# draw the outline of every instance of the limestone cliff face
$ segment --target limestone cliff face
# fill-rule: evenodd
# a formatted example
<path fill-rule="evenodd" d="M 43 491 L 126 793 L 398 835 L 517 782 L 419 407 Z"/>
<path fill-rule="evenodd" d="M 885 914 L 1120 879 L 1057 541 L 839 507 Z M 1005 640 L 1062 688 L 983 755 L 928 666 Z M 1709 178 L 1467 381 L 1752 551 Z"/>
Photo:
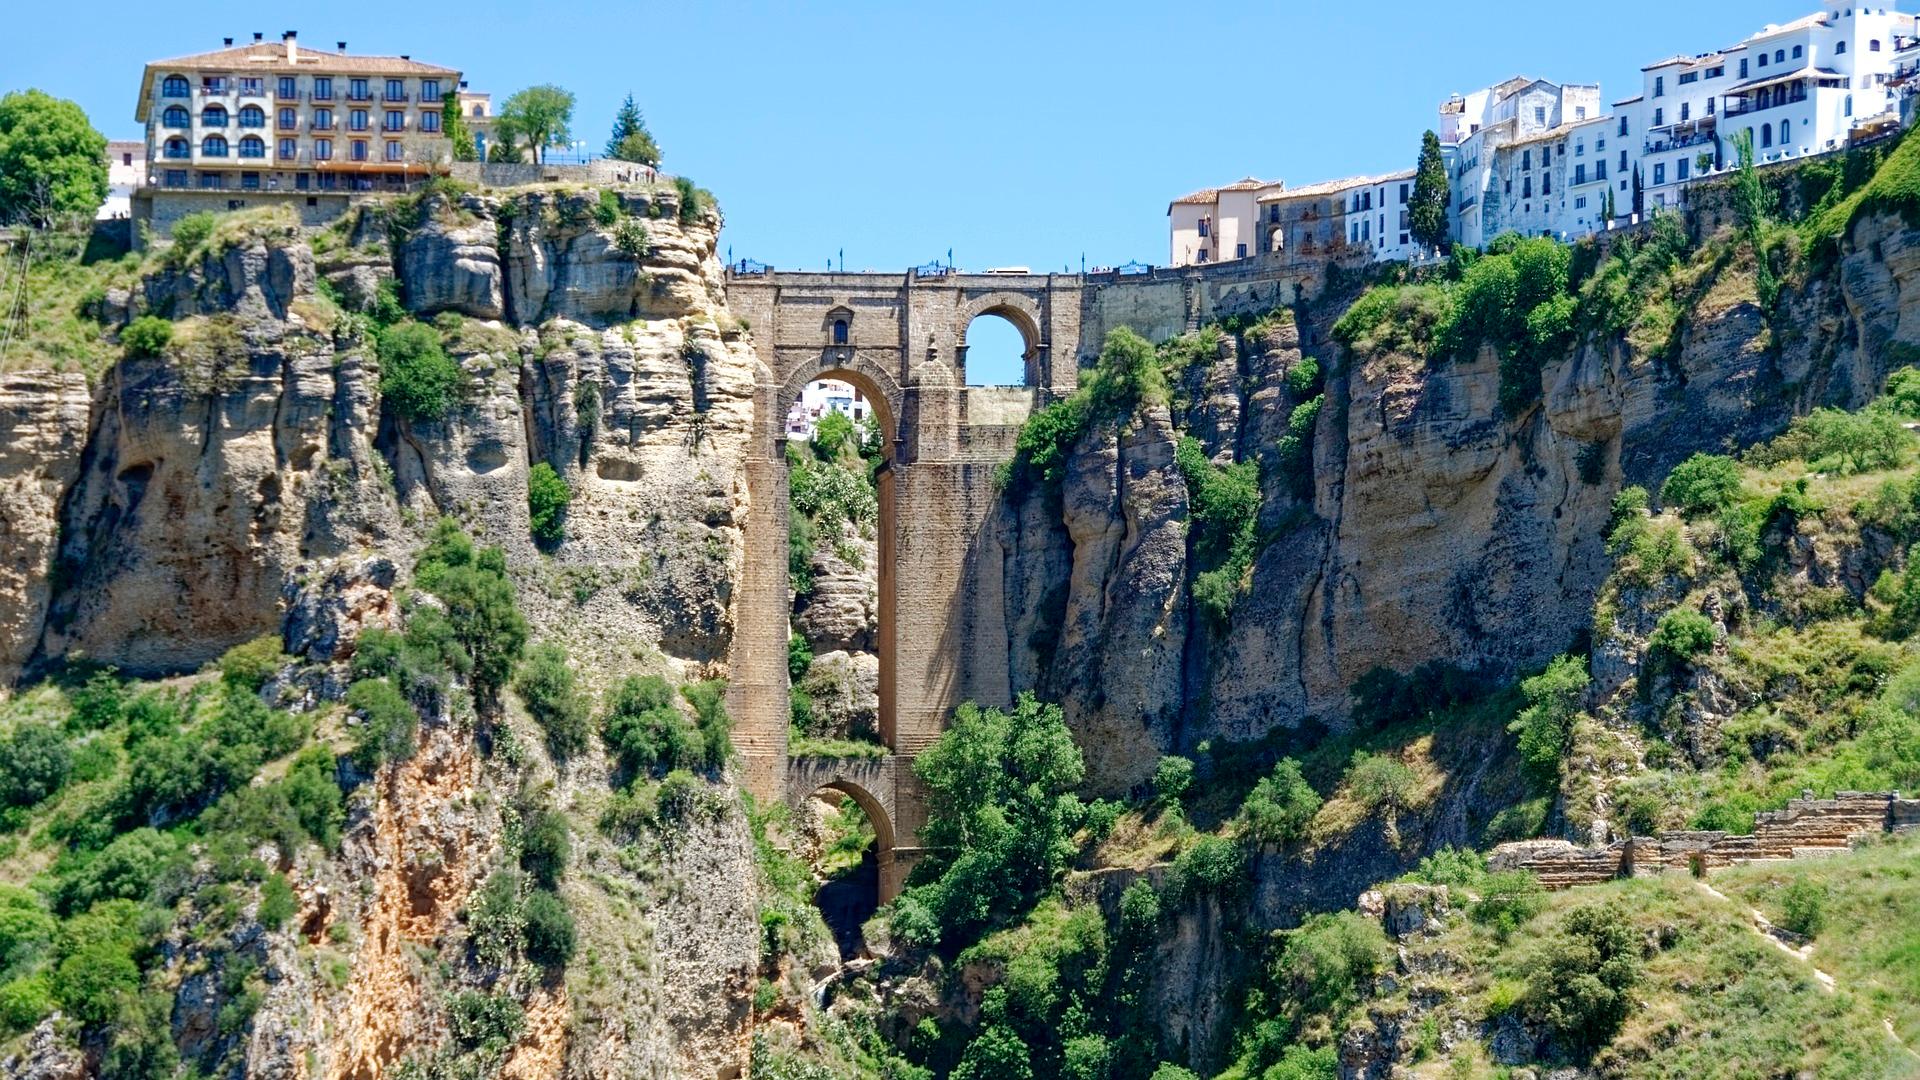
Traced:
<path fill-rule="evenodd" d="M 1433 659 L 1501 675 L 1539 664 L 1577 641 L 1608 566 L 1602 546 L 1612 495 L 1628 483 L 1655 483 L 1686 455 L 1762 440 L 1814 405 L 1863 403 L 1920 340 L 1920 234 L 1889 217 L 1859 223 L 1834 270 L 1784 299 L 1777 348 L 1769 348 L 1748 271 L 1733 265 L 1691 310 L 1677 352 L 1656 361 L 1621 340 L 1590 341 L 1542 373 L 1541 399 L 1517 418 L 1500 410 L 1498 358 L 1423 364 L 1398 356 L 1349 357 L 1327 332 L 1351 296 L 1331 295 L 1236 350 L 1231 339 L 1191 372 L 1179 424 L 1216 458 L 1262 461 L 1264 544 L 1225 630 L 1205 627 L 1187 599 L 1184 486 L 1169 469 L 1172 431 L 1151 415 L 1117 437 L 1111 427 L 1090 432 L 1071 461 L 1063 510 L 1048 510 L 1038 495 L 1006 507 L 995 524 L 1013 640 L 1041 646 L 1013 652 L 1011 684 L 1062 699 L 1104 790 L 1139 785 L 1157 754 L 1189 751 L 1203 739 L 1255 739 L 1277 728 L 1342 722 L 1353 682 L 1376 665 L 1404 672 Z M 1280 378 L 1306 355 L 1328 370 L 1324 402 L 1313 435 L 1311 498 L 1297 501 L 1277 484 L 1271 458 L 1288 419 Z M 1064 589 L 1064 619 L 1049 604 Z"/>
<path fill-rule="evenodd" d="M 501 545 L 535 638 L 565 643 L 592 692 L 628 673 L 662 673 L 677 681 L 725 677 L 748 497 L 741 469 L 758 366 L 749 340 L 724 305 L 713 211 L 681 216 L 673 189 L 619 190 L 617 223 L 598 223 L 599 191 L 539 190 L 429 197 L 368 213 L 338 232 L 317 261 L 308 235 L 280 223 L 223 235 L 192 260 L 155 259 L 139 287 L 102 305 L 117 322 L 151 312 L 174 320 L 175 338 L 162 357 L 122 359 L 98 379 L 19 371 L 0 381 L 0 687 L 80 654 L 142 675 L 192 671 L 236 643 L 278 632 L 289 651 L 317 666 L 293 693 L 310 706 L 338 695 L 360 630 L 397 621 L 395 595 L 433 518 L 451 514 L 482 542 Z M 512 973 L 474 973 L 466 953 L 461 907 L 498 856 L 517 784 L 459 722 L 428 717 L 421 753 L 356 788 L 341 854 L 290 867 L 302 912 L 284 935 L 263 935 L 256 953 L 272 991 L 240 1040 L 250 1076 L 375 1077 L 445 1041 L 448 970 L 520 998 L 528 1027 L 503 1076 L 733 1076 L 744 1068 L 747 1007 L 759 959 L 752 843 L 729 788 L 675 839 L 631 855 L 595 831 L 609 789 L 604 764 L 556 768 L 536 749 L 528 765 L 576 823 L 576 870 L 564 886 L 596 973 L 549 983 Z M 379 358 L 364 321 L 340 314 L 394 287 L 411 313 L 436 324 L 462 375 L 455 406 L 442 420 L 410 422 L 381 407 Z M 528 475 L 535 463 L 549 464 L 573 489 L 563 542 L 539 548 L 529 532 Z M 213 1028 L 216 974 L 183 979 L 178 1015 Z M 540 731 L 512 705 L 504 721 L 524 747 L 540 747 Z M 313 947 L 348 965 L 350 980 L 326 979 Z"/>

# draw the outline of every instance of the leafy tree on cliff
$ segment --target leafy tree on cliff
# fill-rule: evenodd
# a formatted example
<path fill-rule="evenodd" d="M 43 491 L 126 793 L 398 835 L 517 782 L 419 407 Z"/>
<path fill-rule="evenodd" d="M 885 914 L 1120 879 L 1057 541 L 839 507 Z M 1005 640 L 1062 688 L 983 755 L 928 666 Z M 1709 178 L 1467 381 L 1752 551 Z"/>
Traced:
<path fill-rule="evenodd" d="M 628 94 L 616 116 L 605 152 L 607 157 L 658 167 L 661 157 L 660 149 L 645 125 L 643 117 L 632 96 Z"/>
<path fill-rule="evenodd" d="M 1450 199 L 1449 183 L 1437 135 L 1430 130 L 1424 132 L 1409 209 L 1411 231 L 1416 241 L 1424 247 L 1438 249 L 1448 242 L 1448 207 Z"/>
<path fill-rule="evenodd" d="M 450 142 L 452 158 L 456 161 L 477 161 L 479 157 L 476 143 L 471 130 L 465 122 L 465 118 L 461 113 L 457 91 L 449 90 L 442 96 L 442 110 L 444 134 Z"/>
<path fill-rule="evenodd" d="M 81 106 L 34 89 L 0 96 L 0 221 L 25 221 L 44 228 L 61 215 L 91 215 L 107 197 L 106 138 L 93 127 Z"/>
<path fill-rule="evenodd" d="M 519 90 L 506 100 L 500 113 L 502 136 L 509 130 L 523 140 L 532 151 L 536 162 L 543 161 L 546 150 L 551 147 L 567 145 L 571 138 L 570 126 L 576 98 L 571 92 L 550 83 Z"/>

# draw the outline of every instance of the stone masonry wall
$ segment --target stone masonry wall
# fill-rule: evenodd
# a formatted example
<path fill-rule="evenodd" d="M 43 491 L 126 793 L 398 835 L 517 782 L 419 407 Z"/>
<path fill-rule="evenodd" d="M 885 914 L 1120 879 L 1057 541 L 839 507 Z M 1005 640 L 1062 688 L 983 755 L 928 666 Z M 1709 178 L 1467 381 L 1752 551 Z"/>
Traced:
<path fill-rule="evenodd" d="M 1838 792 L 1833 799 L 1794 799 L 1783 810 L 1757 814 L 1755 831 L 1749 836 L 1717 831 L 1669 830 L 1652 837 L 1635 837 L 1598 848 L 1581 847 L 1565 840 L 1530 840 L 1499 845 L 1489 857 L 1489 867 L 1496 870 L 1524 869 L 1535 873 L 1545 887 L 1556 889 L 1672 870 L 1709 869 L 1758 860 L 1782 860 L 1848 848 L 1855 836 L 1920 828 L 1920 800 L 1903 798 L 1897 793 Z"/>

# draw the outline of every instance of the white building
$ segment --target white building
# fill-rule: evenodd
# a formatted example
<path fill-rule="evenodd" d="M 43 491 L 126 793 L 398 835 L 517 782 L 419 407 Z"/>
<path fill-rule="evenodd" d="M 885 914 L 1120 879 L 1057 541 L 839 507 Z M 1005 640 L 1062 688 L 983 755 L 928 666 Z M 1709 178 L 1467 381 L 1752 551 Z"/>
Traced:
<path fill-rule="evenodd" d="M 145 184 L 147 173 L 146 146 L 142 141 L 109 141 L 106 149 L 109 189 L 108 197 L 96 213 L 98 219 L 128 218 L 131 214 L 131 199 L 133 192 Z"/>
<path fill-rule="evenodd" d="M 1504 231 L 1554 235 L 1564 233 L 1564 210 L 1571 209 L 1564 160 L 1576 134 L 1590 140 L 1593 123 L 1601 114 L 1597 84 L 1560 84 L 1519 75 L 1495 86 L 1451 98 L 1441 106 L 1439 136 L 1449 171 L 1451 232 L 1456 242 L 1479 248 Z"/>
<path fill-rule="evenodd" d="M 790 408 L 786 422 L 786 434 L 789 439 L 808 440 L 812 438 L 819 421 L 829 412 L 839 412 L 847 416 L 857 424 L 867 420 L 873 409 L 860 390 L 851 384 L 837 380 L 818 380 L 804 386 L 800 397 Z"/>

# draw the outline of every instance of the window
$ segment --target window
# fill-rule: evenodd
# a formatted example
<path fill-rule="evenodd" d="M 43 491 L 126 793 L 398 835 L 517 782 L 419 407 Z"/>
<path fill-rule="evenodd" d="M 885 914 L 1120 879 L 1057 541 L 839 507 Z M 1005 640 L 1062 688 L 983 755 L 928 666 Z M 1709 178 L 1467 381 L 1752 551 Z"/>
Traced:
<path fill-rule="evenodd" d="M 295 184 L 296 190 L 303 191 L 309 190 L 311 185 L 311 174 L 305 172 L 301 172 L 295 175 Z M 315 201 L 310 199 L 308 203 L 309 206 L 318 205 Z"/>
<path fill-rule="evenodd" d="M 121 154 L 123 166 L 131 166 L 133 163 L 133 156 L 131 152 Z"/>
<path fill-rule="evenodd" d="M 1655 80 L 1653 96 L 1658 97 L 1664 96 L 1664 76 L 1657 76 Z"/>
<path fill-rule="evenodd" d="M 385 90 L 385 99 L 389 101 L 402 101 L 406 100 L 404 79 L 387 79 Z"/>
<path fill-rule="evenodd" d="M 1706 103 L 1706 112 L 1709 117 L 1715 115 L 1716 107 L 1716 98 L 1709 97 Z"/>
<path fill-rule="evenodd" d="M 1595 162 L 1595 174 L 1594 179 L 1597 181 L 1604 181 L 1607 176 L 1607 166 L 1605 160 L 1601 160 Z"/>
<path fill-rule="evenodd" d="M 202 110 L 201 119 L 203 126 L 214 127 L 225 127 L 229 122 L 229 116 L 225 109 L 218 105 L 211 105 Z"/>
<path fill-rule="evenodd" d="M 283 138 L 278 141 L 278 156 L 285 159 L 293 159 L 297 153 L 297 140 L 290 138 Z"/>
<path fill-rule="evenodd" d="M 316 76 L 313 81 L 312 97 L 316 101 L 331 100 L 333 95 L 332 81 L 331 77 L 323 76 Z"/>
<path fill-rule="evenodd" d="M 291 99 L 297 97 L 297 79 L 293 77 L 280 77 L 277 82 L 277 97 Z"/>
<path fill-rule="evenodd" d="M 1196 263 L 1207 263 L 1209 260 L 1209 253 L 1208 249 L 1203 247 L 1196 252 Z"/>
<path fill-rule="evenodd" d="M 1802 58 L 1804 54 L 1804 47 L 1800 45 L 1795 45 L 1792 49 L 1792 54 L 1793 58 L 1798 59 Z"/>
<path fill-rule="evenodd" d="M 1780 124 L 1780 141 L 1783 146 L 1790 144 L 1791 120 L 1782 120 Z"/>
<path fill-rule="evenodd" d="M 199 176 L 199 187 L 205 189 L 221 189 L 224 185 L 224 175 L 216 172 L 201 172 Z"/>
<path fill-rule="evenodd" d="M 241 174 L 241 188 L 249 190 L 258 190 L 260 187 L 260 173 L 249 171 Z"/>
<path fill-rule="evenodd" d="M 1653 126 L 1657 128 L 1664 125 L 1664 112 L 1663 108 L 1656 108 L 1654 112 L 1653 122 Z"/>
<path fill-rule="evenodd" d="M 1551 196 L 1551 183 L 1552 173 L 1543 174 L 1542 181 L 1542 196 Z"/>
<path fill-rule="evenodd" d="M 1587 205 L 1587 198 L 1584 196 L 1579 196 L 1574 201 L 1574 205 L 1575 209 L 1584 209 Z"/>
<path fill-rule="evenodd" d="M 332 140 L 326 138 L 314 139 L 313 150 L 313 155 L 316 161 L 330 160 L 332 156 Z"/>
<path fill-rule="evenodd" d="M 1872 52 L 1881 52 L 1881 41 L 1878 39 L 1871 39 L 1869 43 L 1869 50 Z"/>
<path fill-rule="evenodd" d="M 1838 54 L 1843 54 L 1847 52 L 1847 41 L 1841 40 L 1836 44 L 1835 53 Z"/>
<path fill-rule="evenodd" d="M 1679 85 L 1689 85 L 1697 82 L 1699 78 L 1699 73 L 1693 72 L 1680 74 L 1678 81 Z"/>
<path fill-rule="evenodd" d="M 170 98 L 186 98 L 190 96 L 190 85 L 186 77 L 175 74 L 165 77 L 162 82 L 161 92 L 163 97 Z"/>
<path fill-rule="evenodd" d="M 260 128 L 265 126 L 266 120 L 265 113 L 259 106 L 247 105 L 240 110 L 238 116 L 240 126 L 244 128 Z"/>
<path fill-rule="evenodd" d="M 383 130 L 391 132 L 405 130 L 405 113 L 401 110 L 387 110 L 384 117 Z"/>
<path fill-rule="evenodd" d="M 1532 180 L 1531 176 L 1523 177 L 1523 185 L 1522 198 L 1531 198 L 1532 194 Z"/>
<path fill-rule="evenodd" d="M 1536 123 L 1544 124 L 1546 121 L 1546 107 L 1536 107 L 1534 111 Z"/>
<path fill-rule="evenodd" d="M 1574 177 L 1573 182 L 1577 185 L 1583 184 L 1587 182 L 1587 172 L 1585 164 L 1580 164 L 1575 167 Z"/>
<path fill-rule="evenodd" d="M 1704 74 L 1704 78 L 1710 80 L 1724 76 L 1725 72 L 1724 64 L 1707 69 Z"/>
<path fill-rule="evenodd" d="M 294 108 L 280 108 L 277 114 L 277 127 L 282 130 L 297 130 L 297 114 Z"/>
<path fill-rule="evenodd" d="M 1743 79 L 1747 78 L 1749 73 L 1749 63 L 1748 59 L 1743 57 L 1740 61 L 1739 77 Z"/>
<path fill-rule="evenodd" d="M 1853 98 L 1850 94 L 1845 97 L 1843 104 L 1843 115 L 1849 117 L 1853 116 Z"/>
<path fill-rule="evenodd" d="M 162 126 L 170 128 L 187 128 L 190 124 L 190 115 L 187 109 L 178 105 L 173 105 L 164 110 L 162 117 Z"/>
<path fill-rule="evenodd" d="M 403 146 L 401 142 L 394 140 L 388 140 L 385 144 L 385 155 L 387 162 L 403 161 Z"/>
<path fill-rule="evenodd" d="M 1622 150 L 1620 154 L 1619 170 L 1624 174 L 1628 168 L 1628 151 Z"/>
<path fill-rule="evenodd" d="M 351 152 L 350 156 L 353 161 L 362 162 L 369 160 L 368 155 L 368 143 L 364 140 L 353 140 L 351 144 Z"/>
<path fill-rule="evenodd" d="M 1763 124 L 1761 131 L 1761 146 L 1764 148 L 1770 148 L 1773 144 L 1773 130 L 1771 124 Z"/>
<path fill-rule="evenodd" d="M 1243 243 L 1236 245 L 1236 259 L 1243 259 L 1247 257 L 1248 253 L 1247 245 Z"/>
<path fill-rule="evenodd" d="M 832 343 L 836 345 L 847 345 L 849 340 L 849 325 L 847 319 L 841 318 L 835 320 L 832 327 Z"/>
<path fill-rule="evenodd" d="M 177 137 L 166 140 L 163 149 L 163 157 L 170 159 L 187 159 L 191 157 L 190 147 L 186 140 Z"/>
<path fill-rule="evenodd" d="M 1680 121 L 1684 123 L 1690 120 L 1690 102 L 1683 102 L 1681 108 L 1680 117 Z"/>
<path fill-rule="evenodd" d="M 335 124 L 331 109 L 319 108 L 314 110 L 312 124 L 313 130 L 331 130 Z"/>
<path fill-rule="evenodd" d="M 1776 64 L 1784 63 L 1786 59 L 1786 54 L 1784 49 L 1775 50 L 1774 59 Z"/>
<path fill-rule="evenodd" d="M 1404 205 L 1408 203 L 1410 198 L 1410 185 L 1404 183 L 1399 185 L 1398 194 L 1398 200 L 1400 204 Z"/>
<path fill-rule="evenodd" d="M 368 111 L 363 109 L 350 110 L 349 128 L 355 131 L 368 131 Z"/>
<path fill-rule="evenodd" d="M 1576 140 L 1575 147 L 1575 157 L 1584 157 L 1586 148 L 1583 140 Z"/>
<path fill-rule="evenodd" d="M 1769 58 L 1767 54 L 1763 53 L 1758 56 L 1758 66 L 1763 68 L 1768 66 Z"/>
<path fill-rule="evenodd" d="M 238 80 L 241 94 L 249 96 L 262 96 L 264 92 L 264 79 L 257 77 L 243 77 Z"/>
<path fill-rule="evenodd" d="M 238 157 L 257 159 L 266 157 L 264 141 L 259 136 L 248 135 L 241 139 L 238 148 Z"/>
<path fill-rule="evenodd" d="M 1625 115 L 1621 115 L 1618 120 L 1618 137 L 1626 137 L 1629 133 L 1629 118 Z"/>
<path fill-rule="evenodd" d="M 434 111 L 426 111 L 421 113 L 420 120 L 420 129 L 425 132 L 437 132 L 441 131 L 440 114 Z"/>
<path fill-rule="evenodd" d="M 474 117 L 485 117 L 484 106 L 476 102 L 472 107 L 470 115 Z"/>
<path fill-rule="evenodd" d="M 1532 168 L 1532 159 L 1531 150 L 1523 150 L 1522 168 L 1529 170 Z"/>
<path fill-rule="evenodd" d="M 210 157 L 228 157 L 229 149 L 228 142 L 221 134 L 208 135 L 203 141 L 201 149 L 203 154 Z"/>
<path fill-rule="evenodd" d="M 165 185 L 169 187 L 184 187 L 188 185 L 188 171 L 183 169 L 171 169 L 165 171 Z"/>
<path fill-rule="evenodd" d="M 1587 118 L 1587 110 L 1585 106 L 1576 106 L 1575 111 L 1575 116 L 1576 120 L 1583 120 Z"/>
<path fill-rule="evenodd" d="M 369 80 L 362 78 L 350 79 L 349 90 L 349 98 L 358 101 L 364 101 L 370 99 Z"/>
<path fill-rule="evenodd" d="M 1550 146 L 1542 146 L 1541 164 L 1543 168 L 1550 166 L 1551 160 L 1552 150 Z"/>
<path fill-rule="evenodd" d="M 338 185 L 338 178 L 336 174 L 331 172 L 322 172 L 317 175 L 316 185 L 321 190 L 335 190 Z"/>
<path fill-rule="evenodd" d="M 1665 163 L 1658 163 L 1654 165 L 1653 174 L 1654 178 L 1653 182 L 1656 186 L 1665 184 L 1666 180 L 1666 167 Z"/>
<path fill-rule="evenodd" d="M 439 79 L 423 79 L 421 83 L 421 97 L 423 102 L 440 99 L 442 95 Z"/>
<path fill-rule="evenodd" d="M 1690 160 L 1683 158 L 1676 163 L 1677 173 L 1677 180 L 1682 181 L 1687 181 L 1690 177 Z"/>

